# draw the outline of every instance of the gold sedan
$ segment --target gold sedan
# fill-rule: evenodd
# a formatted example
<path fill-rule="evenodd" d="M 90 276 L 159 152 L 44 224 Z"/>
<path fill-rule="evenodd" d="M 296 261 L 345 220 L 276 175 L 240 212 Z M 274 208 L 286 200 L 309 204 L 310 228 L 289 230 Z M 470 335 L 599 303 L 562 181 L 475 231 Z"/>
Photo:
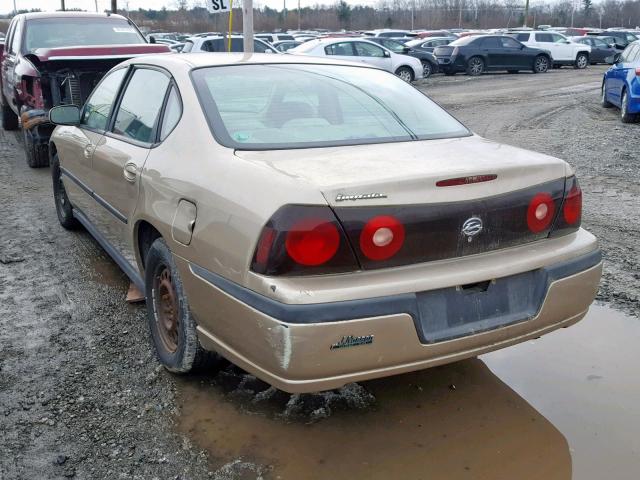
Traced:
<path fill-rule="evenodd" d="M 142 57 L 122 63 L 104 77 L 82 109 L 69 105 L 52 109 L 50 119 L 58 125 L 51 139 L 53 187 L 57 212 L 64 228 L 86 227 L 146 296 L 151 334 L 160 362 L 173 372 L 186 372 L 205 363 L 212 350 L 275 386 L 292 393 L 336 388 L 349 382 L 397 374 L 458 360 L 527 340 L 577 322 L 585 315 L 598 287 L 603 262 L 595 237 L 581 228 L 582 193 L 571 167 L 559 159 L 492 142 L 477 136 L 423 94 L 390 73 L 362 65 L 310 57 L 255 55 L 248 59 L 230 54 L 185 54 Z"/>

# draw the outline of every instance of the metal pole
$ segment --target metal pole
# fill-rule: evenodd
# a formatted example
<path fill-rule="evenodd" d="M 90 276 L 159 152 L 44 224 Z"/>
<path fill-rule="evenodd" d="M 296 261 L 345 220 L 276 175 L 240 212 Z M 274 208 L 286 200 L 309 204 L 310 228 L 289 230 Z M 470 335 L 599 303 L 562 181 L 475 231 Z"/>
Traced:
<path fill-rule="evenodd" d="M 458 28 L 461 28 L 462 16 L 462 4 L 461 0 L 459 0 L 459 13 L 458 24 Z"/>
<path fill-rule="evenodd" d="M 13 11 L 16 12 L 17 12 L 16 0 L 13 0 L 13 7 L 14 7 Z"/>
<path fill-rule="evenodd" d="M 65 8 L 65 0 L 61 0 L 61 10 L 63 11 L 67 10 Z"/>
<path fill-rule="evenodd" d="M 412 1 L 411 20 L 411 30 L 414 30 L 415 9 L 415 0 Z"/>
<path fill-rule="evenodd" d="M 253 14 L 253 0 L 243 0 L 243 44 L 245 57 L 250 56 L 254 51 L 254 37 Z"/>
<path fill-rule="evenodd" d="M 525 6 L 524 19 L 523 23 L 523 27 L 527 27 L 528 16 L 529 10 L 529 0 L 526 0 Z"/>
<path fill-rule="evenodd" d="M 571 19 L 571 27 L 574 27 L 574 17 L 575 5 L 574 0 L 572 0 L 572 4 Z"/>
<path fill-rule="evenodd" d="M 111 0 L 111 9 L 112 13 L 117 13 L 118 9 L 117 8 L 117 0 Z"/>
<path fill-rule="evenodd" d="M 298 0 L 298 15 L 297 30 L 300 31 L 301 29 L 301 13 L 300 0 Z"/>
<path fill-rule="evenodd" d="M 95 8 L 97 14 L 98 12 L 98 0 L 95 0 Z"/>

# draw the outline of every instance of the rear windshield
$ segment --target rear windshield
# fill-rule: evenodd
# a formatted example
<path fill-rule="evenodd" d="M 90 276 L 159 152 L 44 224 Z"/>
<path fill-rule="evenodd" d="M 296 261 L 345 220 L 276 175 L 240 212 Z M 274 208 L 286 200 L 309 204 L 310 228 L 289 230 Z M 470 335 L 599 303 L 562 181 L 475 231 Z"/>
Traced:
<path fill-rule="evenodd" d="M 453 41 L 453 42 L 449 43 L 449 46 L 465 46 L 470 44 L 479 38 L 480 37 L 475 35 L 471 35 Z"/>
<path fill-rule="evenodd" d="M 56 18 L 29 20 L 27 24 L 24 51 L 30 52 L 40 48 L 53 48 L 75 46 L 102 45 L 142 44 L 146 42 L 136 29 L 125 20 L 116 18 L 96 18 L 86 17 L 70 18 L 58 17 Z"/>
<path fill-rule="evenodd" d="M 375 69 L 345 66 L 325 65 L 274 64 L 262 65 L 245 65 L 203 68 L 193 71 L 193 79 L 211 128 L 218 141 L 227 147 L 250 150 L 263 149 L 280 149 L 348 145 L 458 137 L 471 134 L 466 128 L 423 94 L 394 75 Z"/>

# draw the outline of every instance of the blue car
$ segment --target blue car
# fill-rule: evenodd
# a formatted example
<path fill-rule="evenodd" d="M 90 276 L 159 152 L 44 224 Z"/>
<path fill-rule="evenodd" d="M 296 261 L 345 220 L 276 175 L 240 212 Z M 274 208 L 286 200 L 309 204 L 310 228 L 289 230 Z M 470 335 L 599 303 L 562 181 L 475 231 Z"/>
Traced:
<path fill-rule="evenodd" d="M 640 40 L 629 44 L 623 52 L 618 57 L 615 62 L 607 72 L 605 72 L 602 87 L 602 106 L 608 108 L 615 105 L 620 108 L 622 122 L 626 123 L 630 123 L 638 121 L 640 112 Z"/>

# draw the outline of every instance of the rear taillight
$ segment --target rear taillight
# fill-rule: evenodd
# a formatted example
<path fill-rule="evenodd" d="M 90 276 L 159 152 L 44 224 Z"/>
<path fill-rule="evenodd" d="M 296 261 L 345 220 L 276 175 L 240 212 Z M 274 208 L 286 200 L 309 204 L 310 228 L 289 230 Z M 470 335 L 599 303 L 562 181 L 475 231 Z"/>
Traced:
<path fill-rule="evenodd" d="M 551 236 L 559 236 L 579 229 L 581 224 L 582 208 L 582 193 L 577 177 L 573 176 L 566 179 L 565 186 L 565 191 L 562 206 L 556 220 L 552 231 Z"/>
<path fill-rule="evenodd" d="M 636 76 L 640 76 L 640 67 L 637 67 L 635 70 L 635 72 Z"/>
<path fill-rule="evenodd" d="M 309 266 L 316 266 L 324 264 L 331 260 L 338 250 L 340 243 L 340 234 L 337 227 L 334 222 L 319 218 L 304 218 L 292 226 L 286 236 L 285 245 L 286 251 L 291 259 L 300 265 Z"/>
<path fill-rule="evenodd" d="M 398 252 L 404 243 L 405 235 L 405 230 L 403 225 L 393 216 L 378 216 L 369 220 L 365 225 L 360 235 L 360 248 L 365 257 L 371 260 L 379 261 L 389 259 Z"/>
<path fill-rule="evenodd" d="M 309 206 L 289 205 L 281 208 L 275 213 L 261 232 L 254 255 L 251 268 L 256 273 L 270 275 L 338 273 L 358 270 L 359 266 L 343 230 L 331 209 L 327 206 Z"/>
<path fill-rule="evenodd" d="M 540 192 L 535 195 L 530 202 L 527 211 L 527 225 L 530 231 L 534 233 L 540 233 L 549 228 L 554 218 L 555 210 L 555 204 L 551 195 L 546 192 Z"/>

